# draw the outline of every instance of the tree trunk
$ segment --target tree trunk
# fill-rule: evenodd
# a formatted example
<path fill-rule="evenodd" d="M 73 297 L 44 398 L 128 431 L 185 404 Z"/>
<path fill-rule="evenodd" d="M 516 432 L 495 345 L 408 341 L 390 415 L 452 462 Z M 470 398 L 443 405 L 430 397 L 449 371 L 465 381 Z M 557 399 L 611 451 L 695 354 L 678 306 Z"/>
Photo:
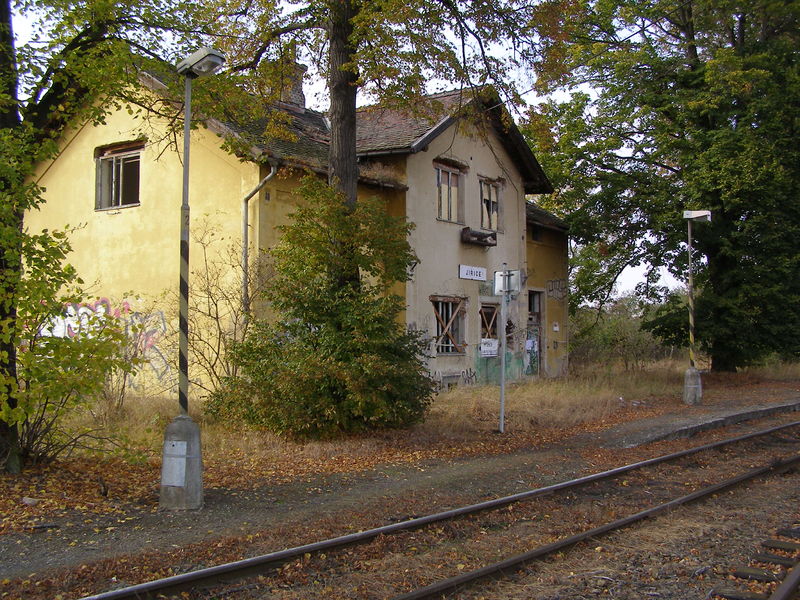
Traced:
<path fill-rule="evenodd" d="M 328 30 L 329 46 L 329 69 L 328 80 L 330 96 L 330 110 L 329 114 L 331 126 L 329 154 L 329 184 L 344 195 L 346 203 L 351 209 L 355 207 L 357 195 L 358 170 L 356 154 L 356 114 L 357 74 L 352 63 L 355 52 L 351 39 L 353 28 L 351 21 L 357 12 L 351 0 L 332 0 L 329 4 L 330 10 Z"/>
<path fill-rule="evenodd" d="M 328 28 L 329 50 L 329 67 L 328 82 L 330 97 L 330 110 L 329 183 L 333 188 L 344 195 L 345 204 L 351 212 L 355 209 L 357 198 L 358 169 L 356 151 L 356 116 L 357 76 L 353 63 L 355 48 L 351 41 L 353 31 L 352 20 L 356 13 L 352 0 L 331 0 Z M 333 274 L 340 288 L 358 289 L 360 285 L 360 274 L 357 268 L 351 271 L 347 270 Z M 349 255 L 356 250 L 340 242 L 337 247 L 343 255 Z M 352 264 L 352 261 L 344 260 L 340 264 Z"/>
<path fill-rule="evenodd" d="M 13 206 L 5 206 L 0 213 L 0 402 L 6 401 L 12 409 L 16 407 L 16 400 L 13 395 L 17 385 L 16 358 L 16 305 L 17 287 L 21 272 L 21 260 L 19 244 L 22 225 L 22 211 Z M 0 91 L 11 100 L 4 106 L 0 107 L 0 129 L 12 129 L 20 126 L 20 118 L 17 104 L 17 76 L 10 0 L 0 0 Z M 0 420 L 0 466 L 13 473 L 19 473 L 22 468 L 18 427 Z M 0 193 L 6 196 L 5 202 L 13 200 L 18 182 L 0 179 Z"/>

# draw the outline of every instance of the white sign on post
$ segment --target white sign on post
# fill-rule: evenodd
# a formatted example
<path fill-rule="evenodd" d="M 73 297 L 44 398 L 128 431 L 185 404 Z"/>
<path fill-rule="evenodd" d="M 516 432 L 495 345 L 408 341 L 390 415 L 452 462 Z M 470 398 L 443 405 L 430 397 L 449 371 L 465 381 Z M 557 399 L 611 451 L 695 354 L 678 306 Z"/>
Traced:
<path fill-rule="evenodd" d="M 459 264 L 459 278 L 469 280 L 486 281 L 487 272 L 486 268 Z"/>
<path fill-rule="evenodd" d="M 521 287 L 521 270 L 510 270 L 505 272 L 507 277 L 503 277 L 504 271 L 498 271 L 494 272 L 494 295 L 501 295 L 505 292 L 515 293 L 520 291 Z"/>

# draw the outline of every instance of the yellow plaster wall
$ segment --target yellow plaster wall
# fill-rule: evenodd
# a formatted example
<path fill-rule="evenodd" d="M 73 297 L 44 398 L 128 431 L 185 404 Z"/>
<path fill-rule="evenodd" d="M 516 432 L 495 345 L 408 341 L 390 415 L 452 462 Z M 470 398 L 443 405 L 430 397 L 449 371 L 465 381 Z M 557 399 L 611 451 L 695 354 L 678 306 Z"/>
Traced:
<path fill-rule="evenodd" d="M 36 180 L 45 189 L 42 209 L 26 214 L 25 225 L 30 230 L 76 228 L 69 236 L 73 251 L 69 259 L 94 295 L 117 299 L 135 297 L 156 298 L 165 290 L 178 289 L 182 162 L 179 154 L 156 141 L 161 132 L 124 111 L 118 111 L 108 116 L 105 125 L 95 127 L 87 125 L 68 132 L 62 141 L 62 150 L 56 159 L 39 167 Z M 242 162 L 220 149 L 218 136 L 204 129 L 192 131 L 190 185 L 191 222 L 196 234 L 206 222 L 218 237 L 234 242 L 241 239 L 241 198 L 258 183 L 258 165 Z M 142 153 L 140 180 L 140 205 L 108 210 L 95 210 L 95 151 L 98 147 L 136 139 L 147 134 L 148 141 Z M 197 268 L 194 258 L 200 256 L 197 244 L 190 245 L 190 269 Z"/>
<path fill-rule="evenodd" d="M 568 365 L 568 297 L 566 293 L 567 285 L 567 233 L 551 229 L 540 229 L 540 240 L 533 240 L 527 237 L 526 248 L 528 271 L 527 289 L 543 292 L 543 326 L 542 331 L 543 369 L 545 376 L 565 376 Z"/>
<path fill-rule="evenodd" d="M 68 258 L 84 281 L 87 294 L 85 310 L 121 311 L 126 319 L 142 327 L 147 364 L 133 384 L 140 393 L 163 393 L 174 387 L 176 381 L 174 332 L 177 328 L 179 269 L 179 251 L 182 180 L 182 141 L 179 136 L 180 154 L 162 142 L 163 128 L 157 122 L 147 123 L 122 110 L 109 114 L 104 125 L 94 126 L 87 124 L 70 130 L 62 137 L 60 154 L 52 161 L 39 166 L 35 179 L 44 189 L 45 204 L 25 216 L 25 226 L 31 230 L 76 228 L 69 236 L 73 251 Z M 211 241 L 209 256 L 213 260 L 229 256 L 230 244 L 241 245 L 241 199 L 259 182 L 259 167 L 252 163 L 244 163 L 222 150 L 217 135 L 201 127 L 191 133 L 190 194 L 191 218 L 190 269 L 190 292 L 198 289 L 198 279 L 194 272 L 203 267 L 203 252 L 194 238 L 204 230 Z M 143 138 L 147 140 L 140 162 L 140 205 L 118 209 L 95 210 L 95 150 L 99 147 Z M 234 269 L 228 269 L 231 278 L 237 273 Z M 190 373 L 193 379 L 203 375 Z"/>

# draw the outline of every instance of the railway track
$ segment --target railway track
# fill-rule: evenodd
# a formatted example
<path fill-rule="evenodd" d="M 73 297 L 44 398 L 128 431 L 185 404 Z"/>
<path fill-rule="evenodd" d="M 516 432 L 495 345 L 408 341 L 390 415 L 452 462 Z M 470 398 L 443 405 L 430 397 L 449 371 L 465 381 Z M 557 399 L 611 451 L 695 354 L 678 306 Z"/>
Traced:
<path fill-rule="evenodd" d="M 753 554 L 749 565 L 736 567 L 733 572 L 733 576 L 740 584 L 734 587 L 727 585 L 712 589 L 711 596 L 716 600 L 793 600 L 800 597 L 800 568 L 798 556 L 800 552 L 800 525 L 777 530 L 772 537 L 762 541 L 757 552 Z"/>
<path fill-rule="evenodd" d="M 273 591 L 312 586 L 292 597 L 338 596 L 328 591 L 330 581 L 351 576 L 349 564 L 358 563 L 362 572 L 402 569 L 402 560 L 415 562 L 417 554 L 431 553 L 435 566 L 409 576 L 400 588 L 412 591 L 371 597 L 394 597 L 398 600 L 437 598 L 482 579 L 512 572 L 527 562 L 564 552 L 568 548 L 695 501 L 715 495 L 748 481 L 791 469 L 800 463 L 800 453 L 786 454 L 785 445 L 798 439 L 769 444 L 775 435 L 800 426 L 795 422 L 689 449 L 561 483 L 394 524 L 94 595 L 83 600 L 106 600 L 152 598 L 193 590 L 188 597 L 265 598 Z M 470 550 L 470 540 L 495 537 L 506 555 L 473 568 L 469 557 L 486 549 L 483 543 Z M 539 528 L 555 539 L 529 548 L 527 540 L 509 539 L 508 531 Z M 552 526 L 553 515 L 566 506 L 572 510 L 573 521 Z M 453 540 L 467 541 L 463 564 L 448 565 L 458 557 Z M 258 582 L 239 586 L 230 583 L 255 574 Z M 395 563 L 379 563 L 381 552 L 395 555 Z M 715 463 L 714 483 L 707 482 L 709 463 Z M 729 452 L 724 461 L 714 461 L 713 452 Z M 456 567 L 457 575 L 438 575 L 454 569 L 441 566 Z M 786 576 L 787 585 L 798 577 Z M 753 468 L 757 456 L 763 464 Z M 357 556 L 365 548 L 367 558 Z M 790 593 L 779 600 L 794 598 Z M 509 552 L 523 546 L 523 551 Z"/>

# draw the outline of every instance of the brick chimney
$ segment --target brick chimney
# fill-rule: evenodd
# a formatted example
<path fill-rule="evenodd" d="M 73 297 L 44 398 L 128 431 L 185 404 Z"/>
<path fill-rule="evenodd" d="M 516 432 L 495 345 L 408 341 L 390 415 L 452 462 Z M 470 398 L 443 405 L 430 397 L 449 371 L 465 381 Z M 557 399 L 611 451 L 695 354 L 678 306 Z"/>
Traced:
<path fill-rule="evenodd" d="M 306 102 L 305 96 L 303 92 L 303 77 L 308 68 L 295 60 L 290 67 L 291 71 L 288 78 L 284 83 L 281 90 L 280 101 L 284 103 L 302 108 L 305 108 Z"/>

